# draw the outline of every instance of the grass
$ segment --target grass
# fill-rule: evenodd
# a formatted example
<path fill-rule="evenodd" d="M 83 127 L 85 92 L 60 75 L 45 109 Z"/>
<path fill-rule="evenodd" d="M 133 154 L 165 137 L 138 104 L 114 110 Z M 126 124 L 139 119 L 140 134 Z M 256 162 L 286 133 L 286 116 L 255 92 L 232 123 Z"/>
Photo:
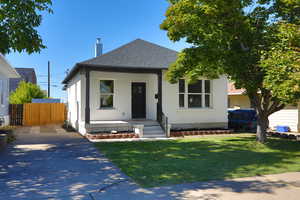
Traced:
<path fill-rule="evenodd" d="M 143 187 L 148 187 L 168 185 L 189 182 L 215 180 L 219 180 L 229 178 L 246 177 L 258 175 L 272 174 L 295 171 L 300 171 L 300 143 L 296 141 L 286 140 L 275 138 L 270 138 L 266 144 L 257 143 L 254 136 L 249 134 L 245 134 L 240 136 L 195 138 L 179 139 L 175 140 L 148 142 L 130 142 L 98 143 L 96 145 L 102 153 L 103 153 L 125 173 Z"/>
<path fill-rule="evenodd" d="M 7 143 L 10 143 L 16 140 L 16 138 L 14 134 L 13 135 L 13 130 L 16 128 L 13 126 L 2 126 L 4 127 L 0 127 L 0 134 L 6 134 L 7 136 Z"/>

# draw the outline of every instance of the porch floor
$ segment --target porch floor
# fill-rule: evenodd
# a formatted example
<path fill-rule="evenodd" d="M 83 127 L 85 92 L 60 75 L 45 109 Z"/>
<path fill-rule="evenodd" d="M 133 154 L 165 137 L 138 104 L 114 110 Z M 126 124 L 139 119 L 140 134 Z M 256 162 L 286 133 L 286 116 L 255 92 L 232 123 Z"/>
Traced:
<path fill-rule="evenodd" d="M 91 121 L 89 127 L 88 132 L 91 133 L 95 133 L 101 131 L 106 130 L 109 132 L 112 130 L 122 131 L 127 130 L 132 130 L 132 126 L 135 125 L 144 125 L 143 134 L 142 138 L 166 138 L 165 134 L 159 124 L 156 120 L 151 120 L 140 119 L 136 120 L 107 120 Z"/>

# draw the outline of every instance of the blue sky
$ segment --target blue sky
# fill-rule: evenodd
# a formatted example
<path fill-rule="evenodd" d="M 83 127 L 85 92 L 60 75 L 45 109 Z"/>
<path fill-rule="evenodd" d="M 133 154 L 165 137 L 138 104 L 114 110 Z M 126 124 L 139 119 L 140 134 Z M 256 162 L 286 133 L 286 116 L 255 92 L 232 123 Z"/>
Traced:
<path fill-rule="evenodd" d="M 52 81 L 53 85 L 59 87 L 51 87 L 52 97 L 61 98 L 65 97 L 64 93 L 61 89 L 62 87 L 61 82 L 65 75 L 65 71 L 73 67 L 75 63 L 94 57 L 94 45 L 97 37 L 101 38 L 104 45 L 104 53 L 109 51 L 133 40 L 139 38 L 170 48 L 176 50 L 180 50 L 187 46 L 184 42 L 173 43 L 168 38 L 165 31 L 160 30 L 159 27 L 164 18 L 164 14 L 168 6 L 167 0 L 92 0 L 85 1 L 81 0 L 53 0 L 53 14 L 44 14 L 44 18 L 42 24 L 38 29 L 47 48 L 43 50 L 39 54 L 13 53 L 7 55 L 7 58 L 14 67 L 34 67 L 36 71 L 39 85 L 46 90 L 47 72 L 47 61 L 51 61 Z"/>

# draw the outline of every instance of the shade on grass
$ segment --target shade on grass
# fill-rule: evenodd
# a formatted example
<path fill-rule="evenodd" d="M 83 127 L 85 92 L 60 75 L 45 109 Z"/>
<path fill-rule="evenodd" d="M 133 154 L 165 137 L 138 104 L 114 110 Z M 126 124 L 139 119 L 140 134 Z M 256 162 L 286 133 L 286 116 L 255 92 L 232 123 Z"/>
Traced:
<path fill-rule="evenodd" d="M 246 177 L 250 176 L 288 172 L 295 171 L 300 171 L 300 142 L 285 140 L 274 138 L 270 138 L 266 144 L 262 144 L 255 142 L 255 138 L 249 134 L 236 137 L 218 137 L 196 138 L 149 142 L 130 142 L 98 143 L 96 145 L 102 153 L 103 153 L 125 173 L 141 185 L 145 187 L 149 187 L 167 185 L 180 183 L 223 179 L 228 178 Z"/>

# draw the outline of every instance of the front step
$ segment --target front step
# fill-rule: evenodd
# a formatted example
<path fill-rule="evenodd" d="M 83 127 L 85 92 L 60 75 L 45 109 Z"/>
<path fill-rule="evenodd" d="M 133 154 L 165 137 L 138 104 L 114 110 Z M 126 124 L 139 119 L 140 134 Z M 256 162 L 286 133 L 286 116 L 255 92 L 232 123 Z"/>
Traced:
<path fill-rule="evenodd" d="M 159 125 L 154 125 L 156 126 L 145 126 L 144 129 L 143 138 L 165 138 L 166 136 L 163 130 Z"/>

